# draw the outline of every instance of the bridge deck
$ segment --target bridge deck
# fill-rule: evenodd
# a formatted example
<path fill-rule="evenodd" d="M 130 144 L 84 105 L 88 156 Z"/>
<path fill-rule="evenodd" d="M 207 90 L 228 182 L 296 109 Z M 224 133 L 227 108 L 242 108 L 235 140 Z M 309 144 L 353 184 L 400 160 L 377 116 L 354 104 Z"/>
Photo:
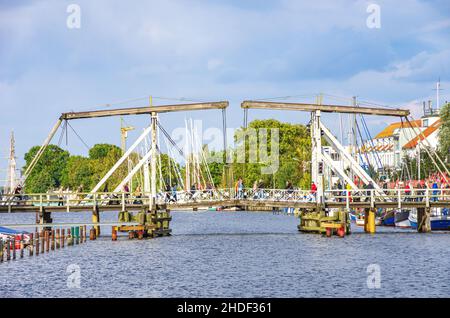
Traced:
<path fill-rule="evenodd" d="M 366 208 L 383 208 L 387 209 L 404 208 L 435 207 L 450 207 L 450 190 L 444 189 L 416 189 L 411 193 L 407 193 L 404 189 L 374 190 L 329 190 L 324 192 L 322 205 L 318 205 L 315 201 L 316 196 L 307 190 L 251 189 L 245 189 L 237 194 L 233 189 L 215 189 L 213 190 L 199 190 L 194 192 L 186 191 L 159 193 L 156 199 L 157 204 L 163 205 L 172 210 L 184 210 L 193 208 L 222 207 L 249 207 L 253 209 L 282 208 L 290 207 L 304 209 L 327 208 L 343 208 L 347 209 Z M 72 212 L 93 210 L 95 206 L 99 211 L 137 211 L 149 206 L 150 200 L 148 192 L 134 197 L 128 193 L 77 193 L 63 194 L 52 193 L 49 194 L 5 195 L 0 202 L 0 213 L 17 212 L 36 212 L 42 210 L 49 212 Z"/>

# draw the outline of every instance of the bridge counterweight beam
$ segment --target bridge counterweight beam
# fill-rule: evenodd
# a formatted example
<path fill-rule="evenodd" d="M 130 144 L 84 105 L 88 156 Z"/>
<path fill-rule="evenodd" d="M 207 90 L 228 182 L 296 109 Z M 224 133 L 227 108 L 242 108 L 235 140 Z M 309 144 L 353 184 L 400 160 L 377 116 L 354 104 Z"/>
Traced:
<path fill-rule="evenodd" d="M 156 158 L 157 136 L 157 113 L 152 111 L 151 118 L 151 172 L 151 182 L 150 184 L 151 188 L 150 207 L 149 211 L 153 209 L 156 203 Z"/>

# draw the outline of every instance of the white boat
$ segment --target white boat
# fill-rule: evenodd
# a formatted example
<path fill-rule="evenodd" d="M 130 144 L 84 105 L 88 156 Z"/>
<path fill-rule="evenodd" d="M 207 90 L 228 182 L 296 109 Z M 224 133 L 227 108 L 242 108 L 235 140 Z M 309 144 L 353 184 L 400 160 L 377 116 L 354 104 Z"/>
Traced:
<path fill-rule="evenodd" d="M 448 208 L 431 208 L 431 214 L 430 219 L 431 231 L 443 231 L 450 230 L 450 216 L 447 214 L 450 212 Z M 409 221 L 412 228 L 417 229 L 417 210 L 413 209 L 409 216 Z"/>
<path fill-rule="evenodd" d="M 396 210 L 394 213 L 394 217 L 395 227 L 402 228 L 410 228 L 411 226 L 409 219 L 409 217 L 411 210 L 407 209 L 403 209 L 399 210 Z"/>

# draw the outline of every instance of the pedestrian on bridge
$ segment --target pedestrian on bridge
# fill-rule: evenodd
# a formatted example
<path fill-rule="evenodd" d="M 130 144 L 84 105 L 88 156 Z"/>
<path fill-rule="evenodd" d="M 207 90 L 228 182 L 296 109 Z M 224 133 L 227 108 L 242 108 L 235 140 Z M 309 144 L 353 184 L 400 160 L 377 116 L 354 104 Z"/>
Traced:
<path fill-rule="evenodd" d="M 312 181 L 311 186 L 311 190 L 310 192 L 314 199 L 315 200 L 317 199 L 316 194 L 317 196 L 317 186 L 314 181 Z"/>

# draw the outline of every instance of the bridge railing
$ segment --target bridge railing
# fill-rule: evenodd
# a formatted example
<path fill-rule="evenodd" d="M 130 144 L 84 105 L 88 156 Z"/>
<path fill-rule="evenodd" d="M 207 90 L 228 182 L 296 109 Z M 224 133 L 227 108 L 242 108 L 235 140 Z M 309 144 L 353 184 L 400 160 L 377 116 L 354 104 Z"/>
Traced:
<path fill-rule="evenodd" d="M 69 212 L 72 207 L 87 207 L 111 205 L 122 206 L 123 210 L 127 205 L 149 205 L 151 193 L 99 192 L 94 194 L 88 193 L 50 192 L 48 193 L 14 194 L 5 194 L 0 197 L 0 206 L 8 206 L 8 210 L 15 205 L 47 207 L 52 206 L 64 206 Z M 241 189 L 226 188 L 220 189 L 165 191 L 157 192 L 156 203 L 184 204 L 194 202 L 214 203 L 224 200 L 266 201 L 287 202 L 316 202 L 316 194 L 309 190 L 293 189 L 257 189 L 247 188 Z M 400 209 L 404 203 L 421 202 L 428 206 L 434 202 L 450 201 L 450 189 L 442 188 L 433 189 L 427 188 L 425 189 L 383 189 L 383 196 L 373 189 L 347 190 L 325 190 L 324 195 L 325 203 L 338 202 L 345 202 L 347 207 L 353 202 L 368 202 L 373 206 L 381 202 L 395 202 Z"/>

